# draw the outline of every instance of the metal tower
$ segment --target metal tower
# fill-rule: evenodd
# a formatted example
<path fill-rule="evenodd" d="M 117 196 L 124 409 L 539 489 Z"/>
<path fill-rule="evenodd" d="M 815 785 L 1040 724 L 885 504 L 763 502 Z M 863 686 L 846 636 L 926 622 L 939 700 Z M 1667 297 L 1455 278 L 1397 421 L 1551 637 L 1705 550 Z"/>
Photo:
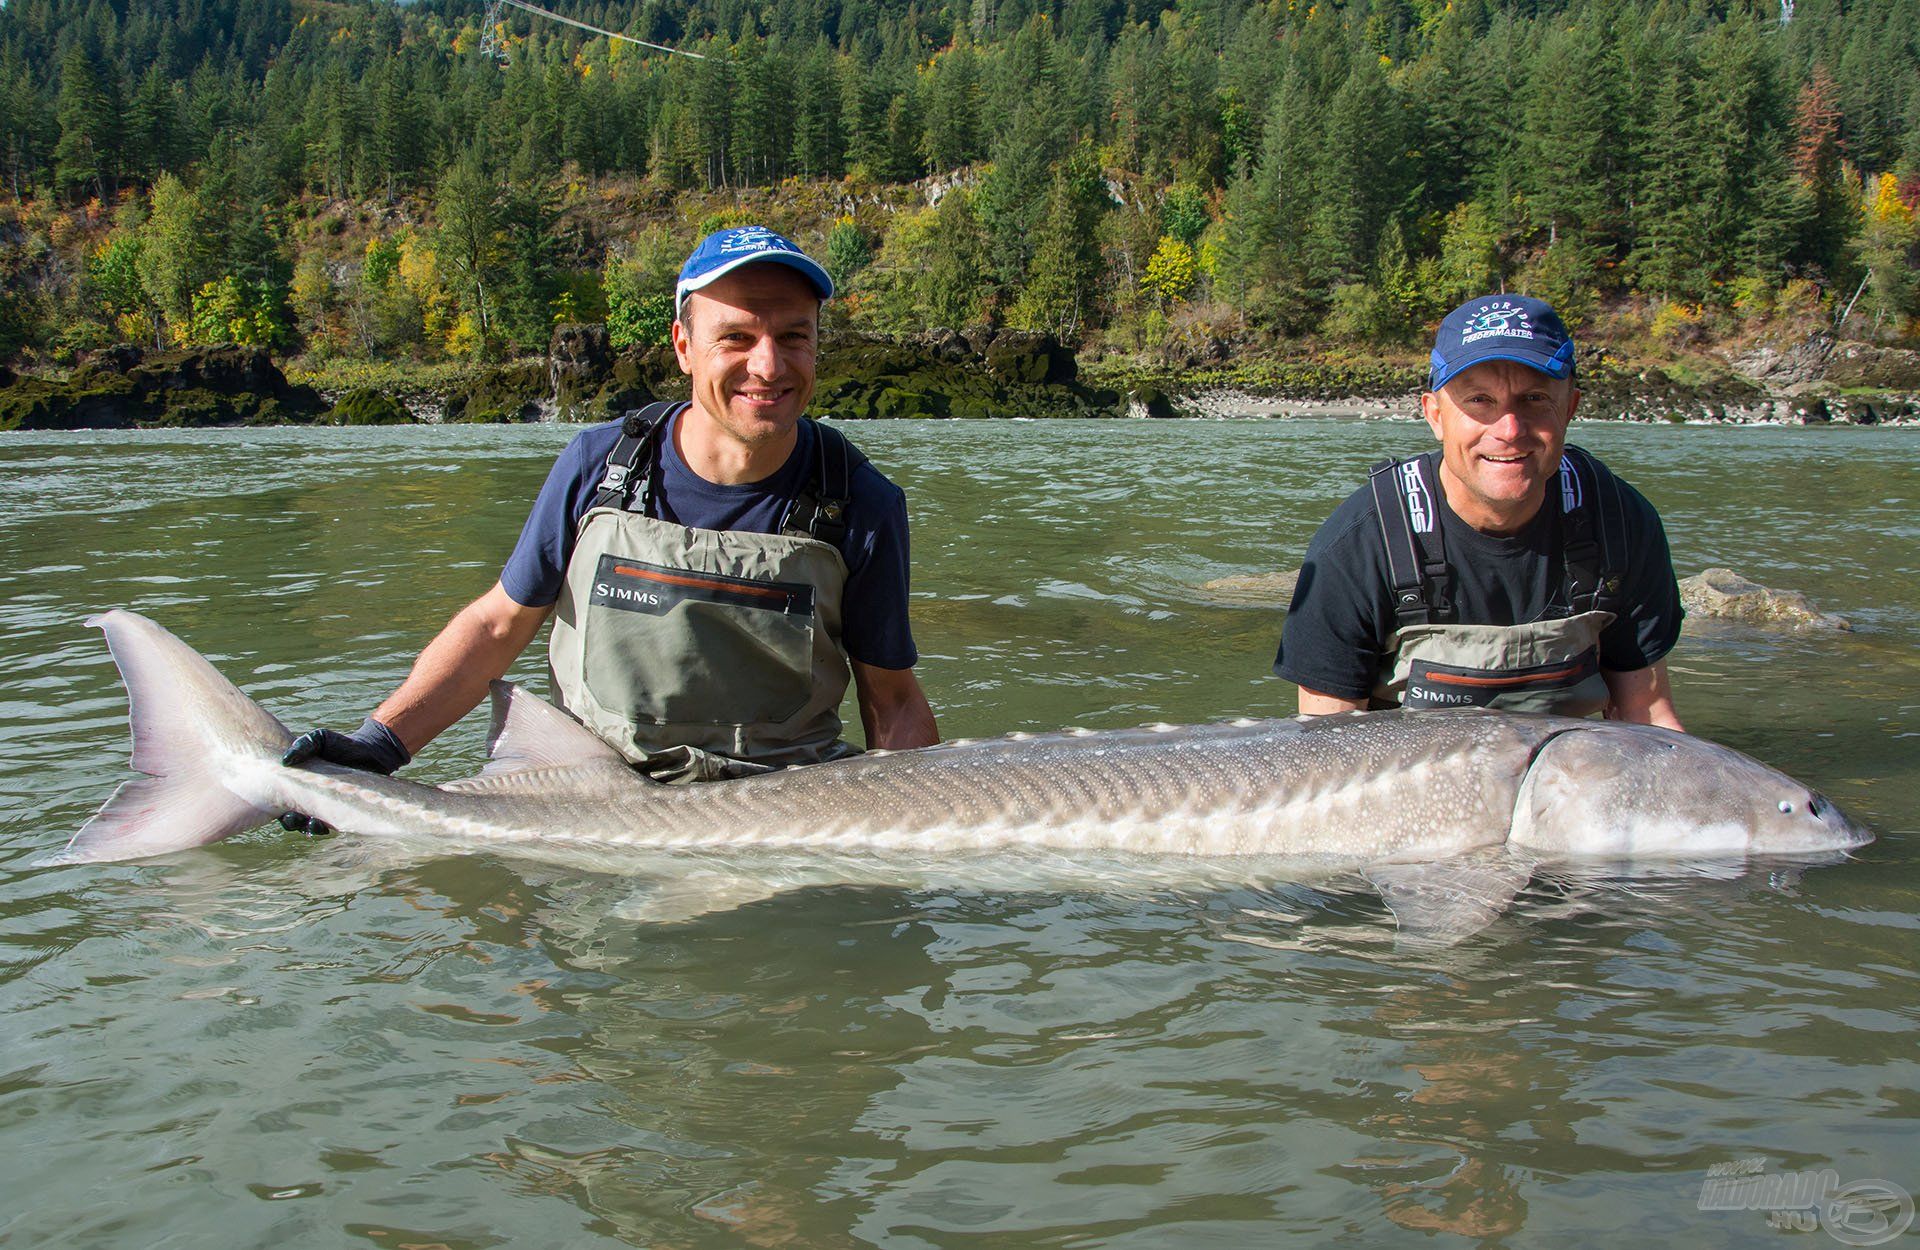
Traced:
<path fill-rule="evenodd" d="M 506 63 L 508 58 L 504 41 L 498 36 L 502 20 L 501 12 L 504 6 L 504 0 L 485 0 L 479 48 L 480 54 L 502 64 Z"/>

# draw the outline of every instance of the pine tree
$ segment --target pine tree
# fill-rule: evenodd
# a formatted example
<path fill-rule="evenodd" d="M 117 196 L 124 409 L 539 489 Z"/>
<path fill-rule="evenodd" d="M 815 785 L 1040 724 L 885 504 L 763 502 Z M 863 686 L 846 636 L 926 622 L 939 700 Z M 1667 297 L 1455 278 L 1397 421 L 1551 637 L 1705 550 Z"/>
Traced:
<path fill-rule="evenodd" d="M 797 74 L 793 108 L 793 163 L 802 174 L 811 177 L 838 177 L 844 172 L 846 147 L 841 117 L 841 94 L 836 59 L 828 44 L 823 40 L 815 43 L 802 62 Z"/>
<path fill-rule="evenodd" d="M 1620 232 L 1624 204 L 1615 180 L 1622 139 L 1614 123 L 1620 111 L 1613 85 L 1618 80 L 1607 46 L 1589 13 L 1550 33 L 1535 56 L 1521 143 L 1527 202 L 1534 224 L 1547 230 L 1550 241 L 1569 233 L 1582 243 L 1611 242 Z"/>
<path fill-rule="evenodd" d="M 128 110 L 126 125 L 128 157 L 125 174 L 150 182 L 161 172 L 174 169 L 179 162 L 176 154 L 180 122 L 175 91 L 156 65 L 143 76 Z"/>
<path fill-rule="evenodd" d="M 1857 221 L 1842 162 L 1840 140 L 1842 117 L 1837 104 L 1837 86 L 1822 65 L 1816 63 L 1807 81 L 1801 86 L 1796 103 L 1792 164 L 1807 197 L 1804 226 L 1793 254 L 1799 263 L 1817 267 L 1822 273 L 1833 274 L 1838 270 L 1846 244 Z"/>
<path fill-rule="evenodd" d="M 502 236 L 501 191 L 497 183 L 487 175 L 476 153 L 469 153 L 448 169 L 438 184 L 435 200 L 438 227 L 437 252 L 453 280 L 460 303 L 484 340 L 495 333 L 498 299 L 495 290 L 505 258 L 505 241 Z"/>
<path fill-rule="evenodd" d="M 1074 339 L 1089 320 L 1100 268 L 1096 226 L 1108 203 L 1098 165 L 1090 149 L 1083 147 L 1062 163 L 1050 186 L 1026 284 L 1009 315 L 1009 322 L 1017 327 L 1048 332 L 1064 341 Z"/>
<path fill-rule="evenodd" d="M 979 59 L 962 25 L 951 50 L 939 54 L 922 77 L 922 90 L 926 101 L 925 155 L 935 173 L 951 171 L 981 158 L 984 154 L 981 138 L 982 91 Z"/>
<path fill-rule="evenodd" d="M 110 199 L 118 172 L 120 108 L 94 59 L 80 43 L 75 43 L 62 61 L 57 109 L 59 137 L 52 154 L 55 182 L 64 189 L 83 189 L 103 200 Z"/>
<path fill-rule="evenodd" d="M 1362 52 L 1336 94 L 1326 114 L 1324 137 L 1315 156 L 1312 177 L 1314 200 L 1308 217 L 1305 256 L 1311 281 L 1324 289 L 1363 278 L 1374 254 L 1383 224 L 1402 207 L 1405 165 L 1399 99 L 1372 53 Z"/>

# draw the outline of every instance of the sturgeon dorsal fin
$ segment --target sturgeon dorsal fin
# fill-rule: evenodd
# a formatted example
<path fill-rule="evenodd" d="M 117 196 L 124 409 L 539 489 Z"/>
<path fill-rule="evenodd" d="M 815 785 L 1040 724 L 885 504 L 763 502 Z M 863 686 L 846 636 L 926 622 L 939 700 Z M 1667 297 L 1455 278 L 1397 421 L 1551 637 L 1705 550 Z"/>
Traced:
<path fill-rule="evenodd" d="M 550 703 L 508 682 L 496 680 L 490 684 L 493 720 L 488 739 L 489 759 L 480 776 L 492 776 L 537 770 L 570 769 L 593 765 L 614 765 L 626 770 L 627 766 L 623 757 L 590 731 Z"/>

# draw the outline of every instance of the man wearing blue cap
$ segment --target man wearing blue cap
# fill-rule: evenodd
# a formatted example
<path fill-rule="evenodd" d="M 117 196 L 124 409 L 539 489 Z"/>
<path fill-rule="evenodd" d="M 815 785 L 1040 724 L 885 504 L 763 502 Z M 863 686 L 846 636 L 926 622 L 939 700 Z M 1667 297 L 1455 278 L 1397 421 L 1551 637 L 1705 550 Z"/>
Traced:
<path fill-rule="evenodd" d="M 834 291 L 828 272 L 784 236 L 749 225 L 710 234 L 691 253 L 677 280 L 673 348 L 691 383 L 691 403 L 657 403 L 579 434 L 559 457 L 495 586 L 456 616 L 423 651 L 406 681 L 352 734 L 318 729 L 295 740 L 288 763 L 314 758 L 390 773 L 476 704 L 552 616 L 550 658 L 556 701 L 650 776 L 669 782 L 717 780 L 848 755 L 837 710 L 852 677 L 869 747 L 901 749 L 937 742 L 934 716 L 912 670 L 918 658 L 907 620 L 908 538 L 904 496 L 835 429 L 801 417 L 814 389 L 820 306 Z"/>
<path fill-rule="evenodd" d="M 1574 342 L 1558 315 L 1543 300 L 1500 294 L 1470 300 L 1444 318 L 1437 333 L 1423 411 L 1440 451 L 1380 465 L 1319 529 L 1309 546 L 1283 632 L 1275 672 L 1298 685 L 1300 712 L 1312 714 L 1395 706 L 1434 708 L 1480 706 L 1581 716 L 1600 711 L 1613 718 L 1680 728 L 1663 659 L 1678 639 L 1683 614 L 1664 532 L 1653 506 L 1592 456 L 1564 441 L 1578 401 Z"/>

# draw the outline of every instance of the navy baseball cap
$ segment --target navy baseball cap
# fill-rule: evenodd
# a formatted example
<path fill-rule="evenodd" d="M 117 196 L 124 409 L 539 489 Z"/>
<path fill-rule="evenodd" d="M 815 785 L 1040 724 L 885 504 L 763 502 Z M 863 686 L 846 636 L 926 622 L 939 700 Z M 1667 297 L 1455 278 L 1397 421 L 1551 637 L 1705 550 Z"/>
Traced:
<path fill-rule="evenodd" d="M 1489 360 L 1503 360 L 1521 363 L 1555 379 L 1568 379 L 1574 372 L 1575 346 L 1569 331 L 1551 305 L 1539 299 L 1516 295 L 1490 295 L 1471 299 L 1448 314 L 1440 324 L 1431 356 L 1429 390 L 1438 390 L 1465 369 Z"/>
<path fill-rule="evenodd" d="M 703 238 L 687 259 L 678 277 L 675 290 L 675 309 L 677 314 L 689 293 L 700 289 L 736 269 L 750 264 L 773 263 L 786 265 L 806 277 L 821 300 L 829 299 L 834 293 L 833 281 L 825 268 L 804 253 L 789 239 L 763 226 L 749 225 L 717 231 Z"/>

